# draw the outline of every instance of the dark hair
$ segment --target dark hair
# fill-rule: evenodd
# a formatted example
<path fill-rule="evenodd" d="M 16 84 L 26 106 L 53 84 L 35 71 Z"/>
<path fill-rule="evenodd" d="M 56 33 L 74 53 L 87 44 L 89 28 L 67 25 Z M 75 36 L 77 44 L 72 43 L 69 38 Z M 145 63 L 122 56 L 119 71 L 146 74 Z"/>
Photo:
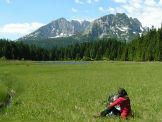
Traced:
<path fill-rule="evenodd" d="M 120 88 L 118 91 L 118 95 L 119 97 L 123 97 L 127 95 L 128 95 L 124 88 Z"/>

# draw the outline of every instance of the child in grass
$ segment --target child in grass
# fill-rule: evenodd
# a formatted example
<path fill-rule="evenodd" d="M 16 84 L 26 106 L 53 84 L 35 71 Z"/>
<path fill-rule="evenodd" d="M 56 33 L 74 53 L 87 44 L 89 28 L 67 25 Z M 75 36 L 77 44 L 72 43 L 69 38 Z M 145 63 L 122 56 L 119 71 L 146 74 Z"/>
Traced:
<path fill-rule="evenodd" d="M 131 112 L 130 100 L 128 96 L 127 97 L 127 93 L 124 88 L 120 88 L 118 91 L 118 96 L 119 96 L 118 98 L 114 97 L 114 101 L 116 102 L 110 103 L 110 106 L 106 109 L 100 113 L 93 116 L 96 117 L 103 117 L 110 113 L 111 112 L 112 112 L 116 115 L 121 115 L 122 117 L 122 118 L 126 119 L 130 117 L 132 115 Z M 119 105 L 120 109 L 120 111 L 114 107 L 117 105 Z"/>

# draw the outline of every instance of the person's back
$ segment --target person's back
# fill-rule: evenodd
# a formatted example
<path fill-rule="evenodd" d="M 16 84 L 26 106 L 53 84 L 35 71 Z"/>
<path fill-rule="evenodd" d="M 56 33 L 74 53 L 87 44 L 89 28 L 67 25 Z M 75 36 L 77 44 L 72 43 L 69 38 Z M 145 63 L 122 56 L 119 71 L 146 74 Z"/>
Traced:
<path fill-rule="evenodd" d="M 124 119 L 129 118 L 127 117 L 131 116 L 131 110 L 130 101 L 129 97 L 121 97 L 117 99 L 114 103 L 110 104 L 110 107 L 114 107 L 115 105 L 119 105 L 120 109 L 121 115 Z"/>
<path fill-rule="evenodd" d="M 116 97 L 114 97 L 114 101 L 116 102 L 110 103 L 110 106 L 106 109 L 100 113 L 93 116 L 95 117 L 99 117 L 103 116 L 101 117 L 105 116 L 111 112 L 112 112 L 116 115 L 120 115 L 125 119 L 129 118 L 129 116 L 130 118 L 132 114 L 131 113 L 131 109 L 130 100 L 128 96 L 126 95 L 128 95 L 124 88 L 120 88 L 118 91 L 118 98 Z M 119 105 L 120 109 L 121 110 L 117 110 L 115 107 L 117 105 Z"/>

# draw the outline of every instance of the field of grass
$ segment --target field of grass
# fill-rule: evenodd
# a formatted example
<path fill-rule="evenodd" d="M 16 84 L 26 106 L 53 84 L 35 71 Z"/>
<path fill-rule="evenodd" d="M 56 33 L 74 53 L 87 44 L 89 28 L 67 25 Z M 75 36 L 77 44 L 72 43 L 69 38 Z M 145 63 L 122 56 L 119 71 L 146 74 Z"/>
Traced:
<path fill-rule="evenodd" d="M 102 118 L 93 118 L 93 115 L 100 112 L 106 108 L 102 103 L 106 99 L 110 93 L 116 93 L 118 89 L 122 87 L 126 89 L 131 100 L 131 104 L 134 116 L 134 117 L 127 121 L 133 122 L 162 122 L 162 96 L 161 92 L 162 88 L 162 63 L 156 62 L 147 62 L 143 63 L 139 62 L 110 62 L 106 61 L 98 62 L 94 62 L 87 64 L 68 64 L 52 65 L 48 65 L 32 64 L 35 62 L 10 62 L 1 62 L 0 65 L 0 100 L 3 100 L 4 96 L 8 90 L 13 89 L 16 91 L 16 95 L 13 96 L 13 100 L 10 108 L 4 108 L 0 110 L 0 121 L 30 121 L 28 120 L 37 121 L 42 121 L 69 122 L 93 122 L 122 122 L 126 121 L 121 118 L 112 118 L 108 117 Z"/>

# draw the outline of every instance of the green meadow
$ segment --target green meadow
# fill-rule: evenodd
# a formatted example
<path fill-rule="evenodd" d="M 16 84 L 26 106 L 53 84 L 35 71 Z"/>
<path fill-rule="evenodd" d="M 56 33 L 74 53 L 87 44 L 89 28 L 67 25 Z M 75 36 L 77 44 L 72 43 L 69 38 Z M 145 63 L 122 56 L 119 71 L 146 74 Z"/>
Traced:
<path fill-rule="evenodd" d="M 48 122 L 46 121 L 57 122 L 118 122 L 124 122 L 127 120 L 118 117 L 114 118 L 110 117 L 98 118 L 93 118 L 93 115 L 100 112 L 107 107 L 102 104 L 105 99 L 106 100 L 110 93 L 116 93 L 119 88 L 125 88 L 131 100 L 131 105 L 134 117 L 127 121 L 132 122 L 162 122 L 162 96 L 161 92 L 162 88 L 162 62 L 122 62 L 100 61 L 89 62 L 85 64 L 59 64 L 55 65 L 39 64 L 34 64 L 37 62 L 23 61 L 7 61 L 5 62 L 0 62 L 0 100 L 3 101 L 8 91 L 12 89 L 16 91 L 16 93 L 13 97 L 10 107 L 0 109 L 0 121 L 41 121 Z"/>

